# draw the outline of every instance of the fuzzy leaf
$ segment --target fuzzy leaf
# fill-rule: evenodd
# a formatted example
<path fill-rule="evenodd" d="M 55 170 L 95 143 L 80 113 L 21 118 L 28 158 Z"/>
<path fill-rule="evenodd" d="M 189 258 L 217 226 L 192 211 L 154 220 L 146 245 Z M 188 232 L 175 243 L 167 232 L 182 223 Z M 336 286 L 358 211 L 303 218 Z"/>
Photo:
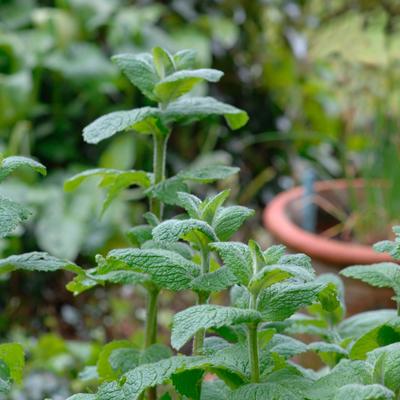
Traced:
<path fill-rule="evenodd" d="M 353 342 L 350 352 L 350 358 L 355 359 L 365 359 L 368 353 L 375 349 L 382 346 L 386 346 L 400 341 L 400 319 L 397 317 L 393 319 L 388 321 L 383 324 L 376 327 L 368 331 Z"/>
<path fill-rule="evenodd" d="M 259 321 L 261 315 L 257 311 L 251 310 L 246 310 L 237 308 L 212 305 L 199 305 L 187 309 L 178 313 L 174 316 L 171 340 L 172 347 L 178 350 L 200 329 L 207 329 L 213 327 L 220 327 L 226 325 L 231 325 L 249 322 Z"/>
<path fill-rule="evenodd" d="M 332 369 L 330 373 L 322 377 L 315 382 L 308 393 L 308 397 L 312 400 L 319 400 L 323 399 L 329 400 L 333 399 L 336 391 L 342 387 L 349 384 L 372 384 L 372 366 L 363 361 L 351 361 L 344 358 L 339 364 Z"/>
<path fill-rule="evenodd" d="M 185 210 L 191 218 L 195 219 L 199 219 L 200 217 L 200 212 L 201 200 L 197 197 L 191 194 L 184 192 L 178 192 L 177 195 L 176 204 L 185 209 Z"/>
<path fill-rule="evenodd" d="M 151 183 L 149 174 L 143 171 L 136 171 L 132 170 L 128 171 L 123 171 L 112 169 L 106 169 L 100 168 L 96 169 L 89 169 L 70 178 L 64 183 L 64 188 L 67 192 L 76 189 L 85 179 L 92 177 L 100 177 L 102 178 L 98 186 L 105 188 L 107 192 L 107 195 L 102 208 L 102 212 L 103 214 L 116 197 L 125 189 L 132 185 L 137 185 L 145 188 L 149 187 Z"/>
<path fill-rule="evenodd" d="M 303 376 L 297 371 L 293 369 L 281 369 L 267 376 L 267 383 L 251 384 L 245 385 L 233 392 L 230 398 L 232 400 L 267 400 L 303 400 L 307 398 L 306 393 L 313 384 L 311 380 Z"/>
<path fill-rule="evenodd" d="M 286 249 L 287 248 L 283 245 L 273 245 L 263 252 L 264 260 L 267 266 L 268 265 L 278 264 L 279 260 L 284 256 Z"/>
<path fill-rule="evenodd" d="M 173 73 L 167 76 L 154 86 L 154 92 L 160 102 L 168 103 L 191 91 L 197 84 L 203 81 L 216 82 L 223 76 L 223 72 L 213 69 L 198 69 L 194 70 L 181 70 Z"/>
<path fill-rule="evenodd" d="M 76 394 L 72 396 L 67 398 L 66 400 L 98 400 L 97 396 L 94 394 L 86 394 L 80 393 L 82 394 Z"/>
<path fill-rule="evenodd" d="M 230 206 L 228 207 L 223 207 L 218 209 L 213 222 L 213 226 L 217 235 L 221 241 L 225 241 L 230 239 L 233 234 L 236 233 L 244 222 L 255 214 L 254 210 L 252 210 L 246 207 L 238 206 Z"/>
<path fill-rule="evenodd" d="M 378 384 L 367 385 L 355 384 L 350 384 L 344 386 L 337 391 L 335 395 L 333 400 L 390 400 L 395 399 L 395 393 L 383 386 Z"/>
<path fill-rule="evenodd" d="M 320 292 L 324 287 L 324 285 L 311 282 L 307 283 L 289 283 L 277 283 L 261 291 L 258 299 L 257 308 L 262 314 L 264 319 L 270 321 L 282 321 L 294 314 L 297 310 L 314 302 Z"/>
<path fill-rule="evenodd" d="M 183 97 L 169 104 L 164 113 L 165 118 L 170 121 L 193 120 L 200 120 L 213 115 L 223 115 L 225 118 L 230 128 L 235 130 L 240 128 L 246 124 L 248 120 L 248 116 L 246 112 L 230 105 L 223 103 L 211 97 Z"/>
<path fill-rule="evenodd" d="M 108 254 L 107 259 L 116 260 L 121 261 L 134 271 L 149 274 L 154 282 L 161 287 L 176 291 L 183 290 L 189 288 L 192 280 L 199 275 L 199 268 L 197 265 L 178 254 L 167 250 L 153 249 L 131 249 L 119 249 L 113 250 Z"/>
<path fill-rule="evenodd" d="M 149 54 L 144 53 L 140 54 L 121 54 L 113 56 L 112 60 L 118 67 L 139 90 L 147 97 L 152 100 L 156 100 L 153 92 L 155 84 L 159 81 L 159 78 L 153 64 L 153 57 Z"/>
<path fill-rule="evenodd" d="M 200 275 L 192 281 L 191 288 L 196 291 L 211 292 L 218 292 L 230 287 L 237 283 L 237 279 L 230 269 L 226 267 L 221 267 L 215 271 Z"/>
<path fill-rule="evenodd" d="M 139 225 L 129 229 L 126 233 L 126 235 L 130 242 L 136 247 L 140 247 L 147 241 L 152 240 L 152 230 L 153 228 L 149 225 Z"/>
<path fill-rule="evenodd" d="M 212 224 L 213 220 L 218 209 L 219 209 L 229 196 L 230 192 L 230 190 L 225 190 L 221 192 L 215 195 L 216 196 L 209 197 L 203 202 L 201 206 L 202 214 L 202 219 L 208 223 Z"/>
<path fill-rule="evenodd" d="M 46 176 L 46 167 L 37 161 L 33 160 L 33 159 L 21 156 L 10 156 L 12 157 L 7 157 L 0 161 L 0 183 L 9 175 L 18 168 L 23 167 L 28 167 L 41 174 Z"/>
<path fill-rule="evenodd" d="M 12 232 L 21 222 L 27 219 L 31 215 L 30 211 L 23 206 L 15 202 L 4 197 L 0 196 L 0 238 L 5 236 Z"/>
<path fill-rule="evenodd" d="M 157 122 L 159 115 L 159 110 L 151 107 L 145 107 L 127 111 L 118 111 L 107 114 L 99 118 L 84 128 L 83 133 L 84 140 L 88 143 L 95 144 L 112 136 L 117 133 L 129 128 L 145 134 L 153 133 L 159 129 Z"/>
<path fill-rule="evenodd" d="M 202 183 L 209 183 L 213 182 L 217 180 L 222 180 L 227 178 L 239 172 L 241 168 L 221 165 L 214 165 L 210 166 L 193 168 L 179 172 L 178 176 L 186 180 Z"/>
<path fill-rule="evenodd" d="M 186 369 L 189 370 L 203 364 L 205 359 L 202 357 L 194 357 L 176 356 L 168 359 L 162 360 L 156 363 L 142 365 L 131 371 L 125 375 L 126 379 L 123 388 L 124 399 L 134 400 L 138 399 L 142 392 L 147 388 L 162 384 L 174 374 Z"/>
<path fill-rule="evenodd" d="M 341 271 L 341 274 L 347 277 L 358 279 L 369 284 L 373 286 L 380 287 L 384 287 L 393 288 L 396 292 L 400 294 L 400 266 L 397 264 L 389 262 L 376 264 L 368 265 L 360 265 L 348 267 Z"/>
<path fill-rule="evenodd" d="M 358 338 L 373 329 L 398 316 L 396 310 L 388 309 L 383 309 L 381 310 L 367 311 L 352 316 L 346 319 L 340 323 L 338 327 L 338 331 L 341 336 L 345 338 Z"/>
<path fill-rule="evenodd" d="M 288 359 L 307 351 L 307 345 L 300 341 L 289 336 L 279 334 L 275 334 L 272 338 L 267 344 L 266 349 L 269 352 L 278 354 L 286 359 Z"/>
<path fill-rule="evenodd" d="M 173 56 L 174 63 L 177 70 L 190 69 L 194 67 L 196 62 L 196 51 L 192 49 L 184 49 L 175 53 Z"/>
<path fill-rule="evenodd" d="M 201 396 L 201 400 L 230 400 L 230 391 L 227 385 L 223 381 L 217 380 L 213 380 L 211 381 L 203 381 L 202 385 Z"/>
<path fill-rule="evenodd" d="M 397 259 L 400 257 L 400 242 L 396 241 L 393 241 L 385 240 L 374 244 L 373 247 L 375 251 L 383 253 L 388 253 L 393 257 Z"/>
<path fill-rule="evenodd" d="M 99 376 L 102 381 L 107 380 L 116 380 L 119 376 L 119 371 L 114 369 L 110 362 L 110 357 L 115 350 L 120 349 L 133 349 L 132 343 L 126 340 L 122 340 L 118 341 L 113 341 L 103 346 L 98 358 L 97 365 L 97 371 Z M 137 359 L 137 363 L 138 365 L 139 356 L 140 352 L 138 350 L 136 355 Z"/>
<path fill-rule="evenodd" d="M 153 236 L 155 240 L 171 242 L 175 242 L 181 239 L 195 243 L 199 241 L 206 243 L 217 240 L 214 230 L 205 222 L 200 220 L 190 219 L 183 220 L 171 219 L 162 223 L 153 229 Z"/>
<path fill-rule="evenodd" d="M 249 283 L 249 288 L 252 292 L 257 293 L 262 289 L 289 278 L 294 278 L 299 281 L 304 282 L 310 281 L 314 279 L 315 275 L 307 269 L 303 267 L 290 265 L 281 265 L 268 265 L 263 268 L 252 277 Z"/>
<path fill-rule="evenodd" d="M 173 177 L 163 181 L 156 185 L 149 188 L 145 193 L 151 198 L 156 198 L 160 200 L 165 204 L 174 205 L 176 204 L 177 194 L 180 192 L 185 192 L 189 190 L 185 182 L 181 178 L 177 177 Z"/>
<path fill-rule="evenodd" d="M 64 270 L 71 271 L 78 274 L 84 272 L 81 268 L 75 264 L 69 261 L 56 258 L 44 252 L 32 252 L 19 255 L 13 255 L 0 260 L 0 274 L 17 270 L 51 272 L 59 270 Z"/>
<path fill-rule="evenodd" d="M 175 65 L 174 60 L 171 54 L 167 50 L 157 46 L 152 50 L 153 60 L 154 66 L 157 73 L 160 78 L 164 78 L 167 75 L 172 74 L 175 69 Z"/>
<path fill-rule="evenodd" d="M 89 169 L 75 175 L 67 180 L 64 184 L 64 189 L 67 191 L 75 190 L 82 182 L 91 177 L 101 177 L 101 180 L 99 184 L 100 187 L 108 187 L 118 185 L 120 180 L 126 182 L 125 187 L 135 184 L 144 187 L 149 187 L 151 182 L 148 173 L 141 171 L 123 171 L 114 169 L 100 168 Z"/>
<path fill-rule="evenodd" d="M 219 242 L 210 244 L 210 246 L 213 250 L 217 251 L 226 266 L 229 268 L 239 281 L 241 283 L 247 286 L 248 283 L 252 274 L 252 258 L 248 246 L 238 242 Z"/>

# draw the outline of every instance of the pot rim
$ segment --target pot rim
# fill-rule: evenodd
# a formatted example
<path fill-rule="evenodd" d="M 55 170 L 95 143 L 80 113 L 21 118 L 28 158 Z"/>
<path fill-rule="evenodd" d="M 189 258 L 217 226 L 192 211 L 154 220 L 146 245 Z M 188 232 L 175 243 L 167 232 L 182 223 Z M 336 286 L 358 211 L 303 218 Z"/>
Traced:
<path fill-rule="evenodd" d="M 299 186 L 278 194 L 264 209 L 263 214 L 263 222 L 265 227 L 281 242 L 294 250 L 299 251 L 308 255 L 312 258 L 326 263 L 341 266 L 345 266 L 359 264 L 369 264 L 390 261 L 394 261 L 390 255 L 376 252 L 371 246 L 348 242 L 343 242 L 334 239 L 324 238 L 317 234 L 311 233 L 306 231 L 294 223 L 289 217 L 287 211 L 288 205 L 293 201 L 300 198 L 304 192 L 304 188 Z M 363 179 L 356 179 L 349 182 L 343 178 L 339 180 L 319 181 L 314 184 L 315 193 L 327 190 L 342 190 L 351 185 L 357 188 L 362 188 L 365 184 Z"/>

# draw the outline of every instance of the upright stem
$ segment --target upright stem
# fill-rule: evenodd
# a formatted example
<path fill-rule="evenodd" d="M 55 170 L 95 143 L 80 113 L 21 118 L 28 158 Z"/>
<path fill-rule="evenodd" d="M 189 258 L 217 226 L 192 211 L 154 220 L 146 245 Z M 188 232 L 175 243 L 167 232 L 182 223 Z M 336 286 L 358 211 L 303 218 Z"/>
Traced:
<path fill-rule="evenodd" d="M 158 300 L 159 290 L 153 287 L 147 289 L 148 293 L 146 316 L 145 343 L 145 349 L 156 343 L 158 323 Z M 166 159 L 166 145 L 167 147 L 168 136 L 153 134 L 153 162 L 154 184 L 156 185 L 160 183 L 165 179 Z M 150 209 L 156 216 L 160 220 L 162 220 L 163 214 L 163 205 L 161 201 L 155 197 L 150 200 Z M 157 390 L 155 386 L 147 390 L 147 400 L 157 400 Z"/>
<path fill-rule="evenodd" d="M 156 288 L 151 288 L 147 289 L 147 296 L 148 294 L 147 301 L 146 319 L 145 338 L 145 348 L 147 348 L 156 342 L 157 336 L 157 320 L 158 302 L 158 298 L 159 290 Z"/>
<path fill-rule="evenodd" d="M 166 151 L 167 144 L 168 140 L 168 136 L 164 136 L 160 134 L 153 134 L 153 141 L 154 142 L 153 149 L 153 165 L 154 181 L 154 185 L 161 183 L 165 178 Z M 160 200 L 156 198 L 152 198 L 150 202 L 150 208 L 151 212 L 155 214 L 157 218 L 161 220 L 163 215 L 163 205 Z"/>
<path fill-rule="evenodd" d="M 258 338 L 258 323 L 248 323 L 248 344 L 249 356 L 251 371 L 251 382 L 256 383 L 260 381 L 259 359 Z M 250 308 L 255 310 L 256 306 L 256 296 L 252 295 L 250 303 Z"/>
<path fill-rule="evenodd" d="M 193 350 L 192 348 L 193 355 L 201 355 L 203 352 L 205 332 L 205 329 L 201 329 L 196 332 L 193 343 Z M 209 263 L 210 259 L 209 252 L 207 246 L 201 246 L 201 268 L 202 274 L 208 273 L 209 269 Z M 199 292 L 198 294 L 197 305 L 206 304 L 209 298 L 209 294 L 204 292 Z"/>

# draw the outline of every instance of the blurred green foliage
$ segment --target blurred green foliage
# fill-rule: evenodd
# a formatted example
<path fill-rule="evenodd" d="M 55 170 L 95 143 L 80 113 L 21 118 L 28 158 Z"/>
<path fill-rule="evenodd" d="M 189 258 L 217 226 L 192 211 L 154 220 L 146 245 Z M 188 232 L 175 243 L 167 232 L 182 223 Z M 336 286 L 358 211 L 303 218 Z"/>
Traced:
<path fill-rule="evenodd" d="M 145 98 L 122 76 L 110 61 L 110 56 L 117 53 L 147 51 L 156 45 L 165 47 L 173 52 L 183 48 L 196 48 L 200 64 L 225 70 L 224 80 L 211 89 L 211 94 L 247 111 L 250 116 L 250 124 L 232 137 L 212 119 L 197 123 L 193 127 L 179 126 L 179 134 L 173 134 L 168 169 L 174 173 L 190 164 L 208 164 L 210 157 L 241 167 L 240 182 L 229 182 L 240 202 L 262 205 L 277 192 L 301 181 L 302 172 L 311 166 L 319 179 L 366 177 L 372 182 L 367 203 L 358 206 L 355 225 L 363 239 L 371 226 L 383 232 L 392 223 L 399 222 L 400 171 L 397 167 L 400 149 L 399 121 L 400 6 L 396 0 L 222 0 L 218 1 L 182 0 L 3 0 L 0 4 L 0 151 L 6 155 L 34 155 L 48 167 L 49 177 L 42 179 L 25 171 L 1 189 L 9 197 L 23 202 L 34 210 L 34 216 L 26 226 L 9 239 L 0 241 L 0 254 L 5 255 L 41 248 L 61 257 L 80 260 L 83 264 L 95 254 L 123 244 L 122 232 L 142 219 L 143 209 L 140 205 L 130 206 L 127 201 L 141 196 L 133 189 L 114 204 L 101 219 L 98 197 L 105 195 L 94 185 L 86 185 L 73 193 L 64 194 L 62 184 L 66 178 L 87 167 L 151 169 L 150 143 L 140 135 L 122 134 L 97 146 L 86 145 L 81 138 L 82 128 L 99 116 L 117 109 L 127 109 L 147 105 Z M 21 288 L 37 297 L 54 277 L 47 276 L 30 282 L 15 280 L 10 286 L 1 281 L 0 307 L 6 297 L 16 299 Z M 11 316 L 20 306 L 12 302 L 0 323 L 0 332 L 6 333 Z M 41 315 L 31 325 L 53 327 L 55 322 Z M 374 183 L 374 178 L 388 181 L 388 189 L 380 190 Z M 63 285 L 53 284 L 54 292 Z M 22 323 L 24 312 L 16 320 Z"/>

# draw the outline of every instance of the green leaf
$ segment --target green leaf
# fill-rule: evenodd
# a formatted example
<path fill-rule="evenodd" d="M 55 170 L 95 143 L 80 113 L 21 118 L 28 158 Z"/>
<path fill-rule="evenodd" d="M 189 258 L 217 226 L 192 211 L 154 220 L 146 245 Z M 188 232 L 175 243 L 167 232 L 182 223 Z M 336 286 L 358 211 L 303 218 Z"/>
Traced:
<path fill-rule="evenodd" d="M 210 244 L 210 248 L 218 252 L 224 263 L 232 272 L 240 282 L 246 286 L 248 284 L 253 272 L 252 267 L 252 258 L 248 246 L 238 242 L 217 242 Z"/>
<path fill-rule="evenodd" d="M 294 278 L 300 282 L 306 282 L 310 281 L 314 279 L 315 275 L 305 268 L 300 266 L 288 265 L 281 265 L 268 265 L 263 268 L 252 277 L 249 283 L 249 290 L 254 293 L 258 293 L 261 289 L 266 288 L 274 284 L 289 278 Z"/>
<path fill-rule="evenodd" d="M 396 318 L 389 321 L 372 329 L 361 336 L 352 344 L 350 351 L 350 358 L 355 359 L 366 359 L 367 353 L 381 346 L 384 346 L 400 341 L 400 319 Z"/>
<path fill-rule="evenodd" d="M 115 350 L 120 349 L 133 349 L 132 343 L 126 340 L 120 340 L 111 342 L 102 347 L 97 363 L 97 371 L 99 376 L 102 381 L 106 380 L 109 381 L 117 379 L 120 375 L 120 371 L 113 368 L 110 362 L 110 357 Z M 136 359 L 138 365 L 139 359 L 139 354 L 141 353 L 137 349 Z"/>
<path fill-rule="evenodd" d="M 309 399 L 306 395 L 308 390 L 314 384 L 311 380 L 301 375 L 297 370 L 285 368 L 272 373 L 266 378 L 268 383 L 251 384 L 245 385 L 232 393 L 230 399 L 253 400 L 284 400 L 300 400 Z"/>
<path fill-rule="evenodd" d="M 126 235 L 130 242 L 136 247 L 140 247 L 147 241 L 152 240 L 152 226 L 148 225 L 139 225 L 130 229 L 126 232 Z"/>
<path fill-rule="evenodd" d="M 333 366 L 337 364 L 343 357 L 348 357 L 348 351 L 338 345 L 333 343 L 319 342 L 314 342 L 308 345 L 308 349 L 318 354 L 323 362 L 329 366 Z"/>
<path fill-rule="evenodd" d="M 381 309 L 383 310 L 368 311 L 354 315 L 348 318 L 341 322 L 338 326 L 338 332 L 342 337 L 347 338 L 358 338 L 373 329 L 398 316 L 396 310 L 388 309 Z"/>
<path fill-rule="evenodd" d="M 330 373 L 320 378 L 313 384 L 308 393 L 308 397 L 312 400 L 319 400 L 323 399 L 329 400 L 333 399 L 336 391 L 342 387 L 351 384 L 372 384 L 372 367 L 367 363 L 363 361 L 351 361 L 343 358 L 339 364 L 332 369 Z"/>
<path fill-rule="evenodd" d="M 215 115 L 223 115 L 225 118 L 230 128 L 234 130 L 240 128 L 246 124 L 248 120 L 248 116 L 246 112 L 230 105 L 223 103 L 211 97 L 183 97 L 169 104 L 164 113 L 165 118 L 170 121 L 199 120 Z"/>
<path fill-rule="evenodd" d="M 175 68 L 174 60 L 172 56 L 167 50 L 160 47 L 154 47 L 152 53 L 154 66 L 157 73 L 160 78 L 164 78 L 167 75 L 172 74 Z"/>
<path fill-rule="evenodd" d="M 149 187 L 151 183 L 148 173 L 141 171 L 136 171 L 132 170 L 128 171 L 123 171 L 114 169 L 102 168 L 97 168 L 95 169 L 89 169 L 75 175 L 67 180 L 64 184 L 64 189 L 67 191 L 73 191 L 83 182 L 87 179 L 93 177 L 100 177 L 101 179 L 99 186 L 102 187 L 108 187 L 113 186 L 121 181 L 127 182 L 126 187 L 130 185 L 136 184 L 143 187 Z"/>
<path fill-rule="evenodd" d="M 21 205 L 15 202 L 4 197 L 0 196 L 0 237 L 4 237 L 10 233 L 23 221 L 27 219 L 31 215 L 30 211 Z"/>
<path fill-rule="evenodd" d="M 156 185 L 149 188 L 145 193 L 151 198 L 156 198 L 160 200 L 165 204 L 174 205 L 176 204 L 177 194 L 180 192 L 184 192 L 188 191 L 188 187 L 184 181 L 178 177 L 173 177 L 163 181 Z"/>
<path fill-rule="evenodd" d="M 200 217 L 200 212 L 201 200 L 197 197 L 191 194 L 184 192 L 178 192 L 177 197 L 175 201 L 176 204 L 185 209 L 185 210 L 191 218 L 195 219 L 199 219 Z"/>
<path fill-rule="evenodd" d="M 230 195 L 230 190 L 225 190 L 213 196 L 208 198 L 203 202 L 201 206 L 202 214 L 202 219 L 206 221 L 208 223 L 212 224 L 214 218 L 217 211 L 222 205 Z"/>
<path fill-rule="evenodd" d="M 189 370 L 195 368 L 204 364 L 206 360 L 202 357 L 194 357 L 176 356 L 168 359 L 162 360 L 156 363 L 142 365 L 131 371 L 125 375 L 126 379 L 122 389 L 124 395 L 123 399 L 137 400 L 143 391 L 147 388 L 162 384 L 174 374 L 175 374 L 186 369 Z"/>
<path fill-rule="evenodd" d="M 167 250 L 178 253 L 183 257 L 189 260 L 192 260 L 193 256 L 192 250 L 188 244 L 181 242 L 163 242 L 159 241 L 149 240 L 142 245 L 141 249 L 162 249 Z"/>
<path fill-rule="evenodd" d="M 65 182 L 64 187 L 65 191 L 70 191 L 74 190 L 85 180 L 92 177 L 102 177 L 99 186 L 106 189 L 107 195 L 102 208 L 102 212 L 103 214 L 116 197 L 124 190 L 132 185 L 137 185 L 147 189 L 151 183 L 149 174 L 143 171 L 136 171 L 132 170 L 128 171 L 123 171 L 111 169 L 96 168 L 98 169 L 89 169 L 70 178 Z"/>
<path fill-rule="evenodd" d="M 202 378 L 204 374 L 204 371 L 200 369 L 192 369 L 194 370 L 185 371 L 172 375 L 171 379 L 174 386 L 178 393 L 182 395 L 194 400 L 200 400 Z"/>
<path fill-rule="evenodd" d="M 172 219 L 162 223 L 153 229 L 153 236 L 155 240 L 171 242 L 175 242 L 181 239 L 194 243 L 203 242 L 201 243 L 206 243 L 217 240 L 214 230 L 204 221 L 193 219 L 180 220 Z"/>
<path fill-rule="evenodd" d="M 113 250 L 108 254 L 107 259 L 116 260 L 123 262 L 134 271 L 149 274 L 154 282 L 161 287 L 176 291 L 183 290 L 189 288 L 193 279 L 199 275 L 199 268 L 197 265 L 178 254 L 167 250 L 151 249 L 131 249 L 119 249 Z"/>
<path fill-rule="evenodd" d="M 172 347 L 178 350 L 200 329 L 207 329 L 213 327 L 220 327 L 226 325 L 231 325 L 249 322 L 258 322 L 261 316 L 257 311 L 251 310 L 246 310 L 237 308 L 212 305 L 199 305 L 187 309 L 178 313 L 174 316 L 171 339 Z"/>
<path fill-rule="evenodd" d="M 186 180 L 202 183 L 209 183 L 213 182 L 217 180 L 222 180 L 227 178 L 239 172 L 241 168 L 221 165 L 214 165 L 210 166 L 193 168 L 179 172 L 178 176 Z"/>
<path fill-rule="evenodd" d="M 395 393 L 381 385 L 377 384 L 368 385 L 354 384 L 350 384 L 344 386 L 337 391 L 334 397 L 334 400 L 390 400 L 395 399 Z"/>
<path fill-rule="evenodd" d="M 21 167 L 28 167 L 41 174 L 46 176 L 46 167 L 37 161 L 30 158 L 19 156 L 11 156 L 0 160 L 0 183 L 9 175 L 17 169 Z"/>
<path fill-rule="evenodd" d="M 400 266 L 397 264 L 389 262 L 376 264 L 366 265 L 360 265 L 348 267 L 341 271 L 341 274 L 347 277 L 358 279 L 369 284 L 373 286 L 380 287 L 384 287 L 393 288 L 396 292 L 396 293 L 400 294 Z"/>
<path fill-rule="evenodd" d="M 227 385 L 223 381 L 219 380 L 213 380 L 211 381 L 203 381 L 202 385 L 201 396 L 201 400 L 230 400 L 230 391 Z"/>
<path fill-rule="evenodd" d="M 194 70 L 184 70 L 178 71 L 167 76 L 154 86 L 154 92 L 158 99 L 163 103 L 168 103 L 191 91 L 197 84 L 203 81 L 216 82 L 223 76 L 223 72 L 213 69 L 198 69 Z"/>
<path fill-rule="evenodd" d="M 11 386 L 12 382 L 11 381 L 10 370 L 8 366 L 4 361 L 0 359 L 0 394 L 8 394 L 11 390 Z"/>
<path fill-rule="evenodd" d="M 194 67 L 196 62 L 196 51 L 192 49 L 185 49 L 179 51 L 175 53 L 173 57 L 175 66 L 177 70 L 190 69 Z"/>
<path fill-rule="evenodd" d="M 8 366 L 9 375 L 14 382 L 19 383 L 22 381 L 22 374 L 25 363 L 25 356 L 23 347 L 17 343 L 5 343 L 0 345 L 0 359 Z"/>
<path fill-rule="evenodd" d="M 298 340 L 285 335 L 275 334 L 272 338 L 268 343 L 266 347 L 266 350 L 271 353 L 275 353 L 287 359 L 291 358 L 297 355 L 307 351 L 307 346 L 302 342 Z"/>
<path fill-rule="evenodd" d="M 267 266 L 268 265 L 278 264 L 279 260 L 284 256 L 286 249 L 287 248 L 283 245 L 273 245 L 263 252 L 264 260 Z"/>
<path fill-rule="evenodd" d="M 399 394 L 400 388 L 400 343 L 398 342 L 387 346 L 379 348 L 375 350 L 368 354 L 368 361 L 375 361 L 374 366 L 374 374 L 380 382 L 390 389 Z"/>
<path fill-rule="evenodd" d="M 19 255 L 13 255 L 0 260 L 0 274 L 12 271 L 19 270 L 34 271 L 51 272 L 59 270 L 67 270 L 78 274 L 84 272 L 81 268 L 75 264 L 69 261 L 56 258 L 44 252 L 32 252 Z"/>
<path fill-rule="evenodd" d="M 153 93 L 154 87 L 159 80 L 159 78 L 153 64 L 153 57 L 149 54 L 144 53 L 135 55 L 131 54 L 121 54 L 113 56 L 112 60 L 136 87 L 148 98 L 155 101 L 156 99 Z"/>
<path fill-rule="evenodd" d="M 172 357 L 172 353 L 171 348 L 159 343 L 156 343 L 147 348 L 142 352 L 140 360 L 140 364 L 146 364 L 153 363 Z"/>
<path fill-rule="evenodd" d="M 222 207 L 218 209 L 213 222 L 213 226 L 217 235 L 221 241 L 225 241 L 230 239 L 233 234 L 236 233 L 244 222 L 255 214 L 254 210 L 241 206 L 230 206 L 228 207 Z"/>
<path fill-rule="evenodd" d="M 132 129 L 138 132 L 147 134 L 154 133 L 161 130 L 157 122 L 160 113 L 157 108 L 145 107 L 136 109 L 127 111 L 118 111 L 107 114 L 99 118 L 84 128 L 83 133 L 84 140 L 88 143 L 95 144 L 112 136 L 119 132 L 128 129 Z M 164 134 L 166 129 L 161 129 Z"/>
<path fill-rule="evenodd" d="M 317 298 L 318 295 L 325 286 L 321 284 L 312 282 L 306 283 L 277 283 L 261 291 L 257 304 L 257 308 L 262 314 L 264 319 L 270 321 L 282 321 L 289 317 L 299 309 L 313 303 Z"/>
<path fill-rule="evenodd" d="M 67 398 L 66 400 L 98 400 L 97 396 L 94 394 L 86 394 L 80 393 L 82 394 L 76 394 L 72 396 Z"/>
<path fill-rule="evenodd" d="M 300 266 L 314 272 L 312 265 L 311 258 L 308 256 L 304 254 L 300 253 L 296 254 L 291 254 L 283 255 L 279 260 L 278 264 L 284 264 L 291 265 Z"/>
<path fill-rule="evenodd" d="M 192 281 L 191 288 L 196 291 L 211 292 L 219 292 L 228 288 L 232 286 L 237 283 L 237 279 L 231 270 L 226 267 L 221 267 L 215 271 L 200 275 Z"/>

